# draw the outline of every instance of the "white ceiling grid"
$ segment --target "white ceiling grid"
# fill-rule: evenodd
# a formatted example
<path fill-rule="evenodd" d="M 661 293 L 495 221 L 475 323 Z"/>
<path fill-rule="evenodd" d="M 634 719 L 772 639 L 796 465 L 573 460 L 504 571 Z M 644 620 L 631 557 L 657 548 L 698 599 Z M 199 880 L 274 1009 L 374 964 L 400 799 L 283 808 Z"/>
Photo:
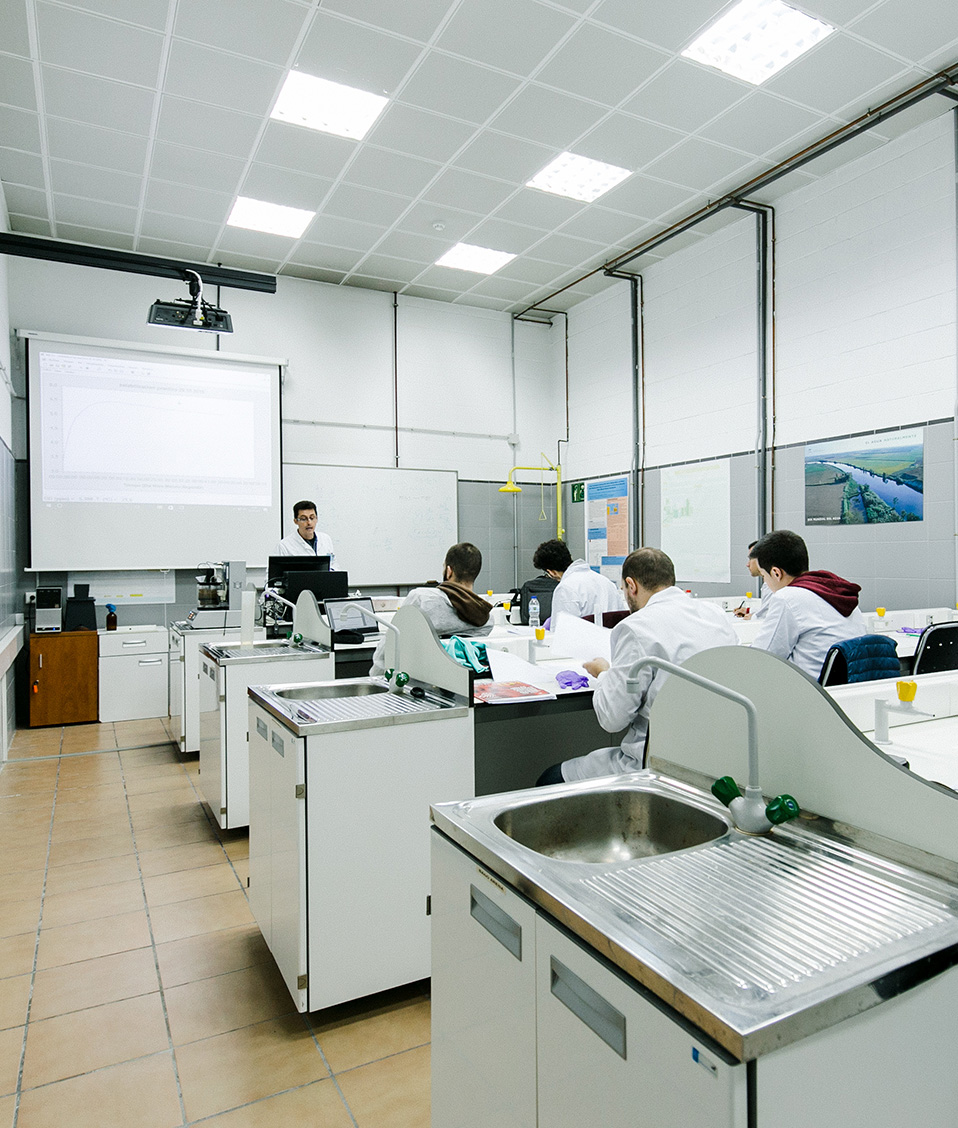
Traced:
<path fill-rule="evenodd" d="M 530 305 L 877 105 L 958 61 L 958 7 L 953 0 L 804 0 L 794 6 L 837 26 L 837 31 L 758 89 L 679 56 L 691 39 L 730 5 L 719 0 L 681 0 L 669 5 L 630 0 L 47 0 L 4 0 L 0 7 L 0 177 L 15 232 L 514 311 Z M 389 106 L 362 142 L 329 136 L 268 118 L 290 67 L 389 97 Z M 525 183 L 564 149 L 633 170 L 633 175 L 591 205 L 525 188 Z M 318 212 L 299 240 L 225 226 L 237 194 Z M 763 192 L 766 200 L 886 141 L 908 126 L 951 107 L 939 95 Z M 517 257 L 491 277 L 437 266 L 434 261 L 460 240 L 514 253 Z M 593 278 L 550 301 L 550 308 L 568 308 L 607 283 Z"/>

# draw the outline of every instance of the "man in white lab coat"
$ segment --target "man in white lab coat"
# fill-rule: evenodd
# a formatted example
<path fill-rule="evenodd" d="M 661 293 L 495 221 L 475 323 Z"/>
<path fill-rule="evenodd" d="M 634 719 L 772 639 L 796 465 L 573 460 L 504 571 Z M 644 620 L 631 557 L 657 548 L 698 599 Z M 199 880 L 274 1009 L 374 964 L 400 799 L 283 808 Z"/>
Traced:
<path fill-rule="evenodd" d="M 600 725 L 610 733 L 628 729 L 619 747 L 605 747 L 548 768 L 537 781 L 539 785 L 594 778 L 639 770 L 642 766 L 651 705 L 667 674 L 649 667 L 640 673 L 638 692 L 629 691 L 625 685 L 630 669 L 642 657 L 658 657 L 679 665 L 694 654 L 714 647 L 737 644 L 737 636 L 725 613 L 714 604 L 696 600 L 675 586 L 673 561 L 658 548 L 642 548 L 630 554 L 623 563 L 622 581 L 628 606 L 633 613 L 611 630 L 611 666 L 601 657 L 583 665 L 598 681 L 592 701 Z"/>
<path fill-rule="evenodd" d="M 448 549 L 443 566 L 443 579 L 441 583 L 415 588 L 404 598 L 402 606 L 412 605 L 420 608 L 441 637 L 456 635 L 471 637 L 488 635 L 492 629 L 491 617 L 492 605 L 474 592 L 474 583 L 481 569 L 482 559 L 480 549 L 468 542 L 461 542 Z M 378 645 L 373 657 L 371 672 L 372 676 L 381 676 L 385 671 L 385 653 L 386 637 Z"/>
<path fill-rule="evenodd" d="M 803 538 L 790 530 L 775 530 L 761 538 L 750 551 L 758 564 L 763 580 L 772 593 L 762 608 L 761 627 L 750 645 L 769 652 L 796 665 L 814 679 L 818 678 L 828 649 L 836 643 L 869 634 L 867 625 L 858 605 L 859 586 L 827 571 L 808 571 L 808 550 Z"/>
<path fill-rule="evenodd" d="M 315 502 L 308 500 L 303 500 L 295 503 L 293 507 L 295 531 L 284 537 L 278 545 L 273 555 L 280 556 L 330 556 L 330 570 L 335 568 L 335 552 L 331 538 L 325 533 L 318 531 L 316 527 L 318 519 Z"/>
<path fill-rule="evenodd" d="M 553 539 L 540 544 L 536 550 L 533 559 L 533 566 L 559 582 L 553 594 L 551 612 L 553 623 L 558 612 L 565 612 L 578 617 L 592 615 L 601 626 L 601 616 L 604 611 L 624 610 L 626 605 L 619 590 L 611 580 L 595 571 L 582 559 L 573 560 L 570 552 L 564 541 Z"/>

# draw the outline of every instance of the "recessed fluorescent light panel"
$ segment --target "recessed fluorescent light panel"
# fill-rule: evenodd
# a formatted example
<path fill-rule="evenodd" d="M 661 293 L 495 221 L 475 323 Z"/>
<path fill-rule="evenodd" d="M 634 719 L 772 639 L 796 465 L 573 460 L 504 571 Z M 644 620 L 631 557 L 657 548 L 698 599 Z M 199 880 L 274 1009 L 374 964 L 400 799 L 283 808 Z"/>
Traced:
<path fill-rule="evenodd" d="M 585 202 L 592 202 L 632 174 L 629 170 L 564 151 L 525 186 Z"/>
<path fill-rule="evenodd" d="M 831 26 L 811 17 L 777 0 L 741 0 L 682 52 L 683 57 L 698 61 L 755 85 L 762 83 L 836 29 Z"/>
<path fill-rule="evenodd" d="M 437 261 L 436 265 L 465 270 L 487 275 L 492 274 L 516 257 L 515 254 L 499 251 L 465 243 L 458 243 Z"/>
<path fill-rule="evenodd" d="M 360 140 L 365 136 L 388 102 L 387 98 L 297 71 L 291 71 L 287 77 L 270 117 L 339 136 Z"/>
<path fill-rule="evenodd" d="M 300 238 L 316 212 L 266 202 L 240 196 L 236 200 L 226 224 L 231 226 L 296 238 Z"/>

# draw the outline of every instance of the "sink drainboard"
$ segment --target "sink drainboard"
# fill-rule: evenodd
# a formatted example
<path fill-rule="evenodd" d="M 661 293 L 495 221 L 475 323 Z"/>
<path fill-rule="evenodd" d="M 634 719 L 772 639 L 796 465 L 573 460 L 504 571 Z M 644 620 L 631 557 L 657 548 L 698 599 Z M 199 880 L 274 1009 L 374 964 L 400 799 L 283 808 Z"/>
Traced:
<path fill-rule="evenodd" d="M 405 695 L 389 693 L 322 699 L 301 699 L 295 701 L 295 706 L 289 713 L 297 720 L 318 723 L 346 722 L 436 711 L 442 707 L 430 701 L 419 700 Z"/>
<path fill-rule="evenodd" d="M 771 839 L 754 838 L 644 861 L 638 865 L 581 881 L 649 932 L 682 949 L 715 986 L 724 982 L 726 989 L 772 994 L 954 920 L 953 907 L 927 893 L 895 883 L 852 862 L 838 851 L 822 846 L 812 851 Z"/>

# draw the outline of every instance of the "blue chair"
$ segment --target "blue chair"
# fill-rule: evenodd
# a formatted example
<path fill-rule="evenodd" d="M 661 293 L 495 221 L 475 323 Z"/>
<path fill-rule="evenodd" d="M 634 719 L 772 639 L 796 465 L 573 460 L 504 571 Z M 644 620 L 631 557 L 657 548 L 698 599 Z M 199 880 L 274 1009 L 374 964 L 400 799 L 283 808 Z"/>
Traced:
<path fill-rule="evenodd" d="M 913 666 L 913 674 L 943 672 L 958 669 L 958 623 L 954 622 L 929 625 L 921 634 L 915 654 Z"/>
<path fill-rule="evenodd" d="M 818 681 L 822 685 L 838 685 L 900 676 L 900 666 L 895 643 L 892 639 L 882 635 L 866 635 L 837 643 L 828 649 Z"/>

